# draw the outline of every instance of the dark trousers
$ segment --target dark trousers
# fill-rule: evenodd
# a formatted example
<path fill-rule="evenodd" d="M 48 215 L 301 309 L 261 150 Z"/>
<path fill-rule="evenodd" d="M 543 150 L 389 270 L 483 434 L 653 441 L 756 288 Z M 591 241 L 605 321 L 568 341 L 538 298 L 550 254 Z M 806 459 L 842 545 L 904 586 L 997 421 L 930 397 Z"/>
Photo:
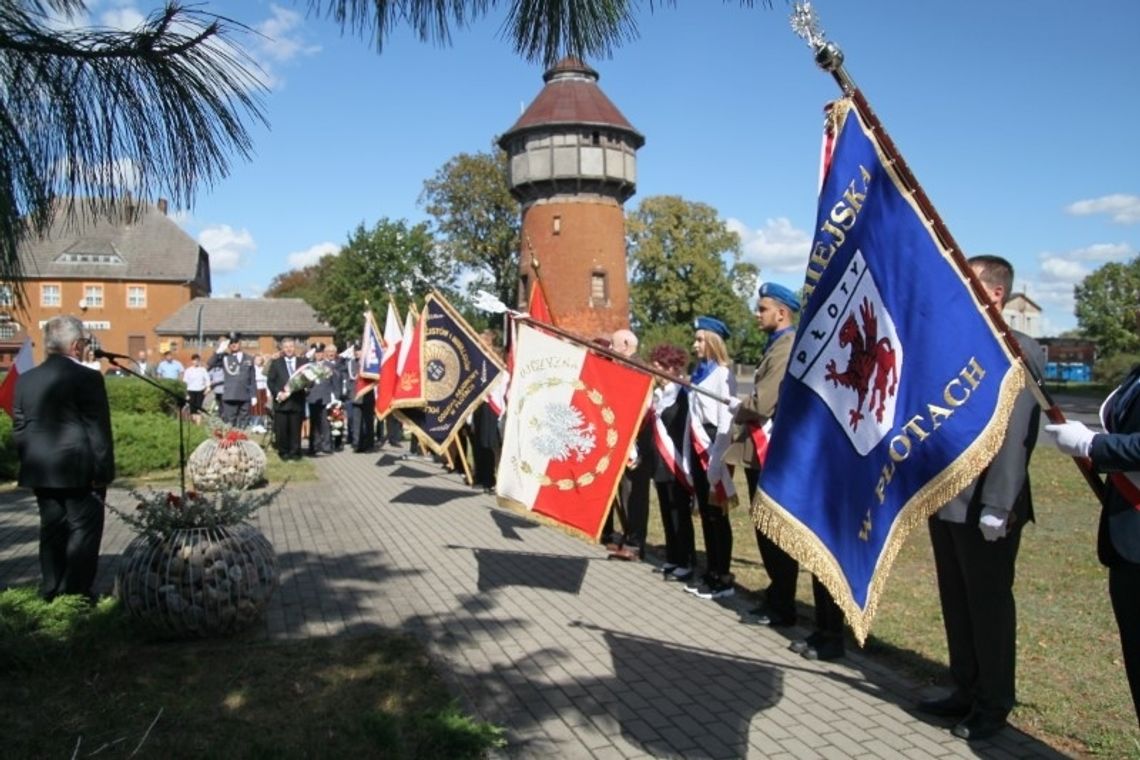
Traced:
<path fill-rule="evenodd" d="M 250 400 L 243 401 L 223 401 L 220 408 L 220 415 L 223 422 L 228 425 L 239 428 L 244 428 L 248 424 L 250 407 Z"/>
<path fill-rule="evenodd" d="M 770 581 L 765 592 L 765 605 L 772 614 L 790 620 L 796 620 L 796 592 L 799 570 L 798 562 L 757 529 L 755 535 L 760 555 Z M 754 501 L 760 474 L 760 470 L 748 468 L 745 473 L 750 503 Z M 842 634 L 842 615 L 840 615 L 840 631 Z M 817 617 L 819 607 L 817 594 Z"/>
<path fill-rule="evenodd" d="M 991 542 L 985 540 L 978 526 L 944 521 L 935 516 L 929 519 L 929 525 L 949 654 L 950 673 L 958 696 L 969 700 L 978 711 L 995 718 L 1005 718 L 1015 703 L 1016 615 L 1013 585 L 1021 532 L 1020 522 L 1011 527 L 1006 537 Z"/>
<path fill-rule="evenodd" d="M 362 399 L 362 405 L 350 404 L 353 414 L 349 428 L 353 431 L 350 437 L 355 451 L 360 452 L 367 452 L 372 450 L 375 442 L 375 428 L 374 397 L 372 393 L 368 393 Z"/>
<path fill-rule="evenodd" d="M 1138 720 L 1140 722 L 1140 565 L 1121 561 L 1109 567 L 1109 592 L 1120 635 L 1125 668 Z"/>
<path fill-rule="evenodd" d="M 332 451 L 329 422 L 327 418 L 327 409 L 324 402 L 308 403 L 309 415 L 309 425 L 308 454 L 314 454 L 319 452 L 328 453 Z"/>
<path fill-rule="evenodd" d="M 710 489 L 707 474 L 698 462 L 692 473 L 705 546 L 707 574 L 723 577 L 730 575 L 733 540 L 731 525 L 726 509 L 710 503 Z"/>
<path fill-rule="evenodd" d="M 650 485 L 652 476 L 649 466 L 643 464 L 639 467 L 625 470 L 618 490 L 626 518 L 623 533 L 623 545 L 634 547 L 640 550 L 644 548 L 648 528 Z"/>
<path fill-rule="evenodd" d="M 345 432 L 348 445 L 355 447 L 358 433 L 358 423 L 361 413 L 361 408 L 354 403 L 349 402 L 344 405 L 345 413 Z"/>
<path fill-rule="evenodd" d="M 293 458 L 299 458 L 302 453 L 301 430 L 303 414 L 302 409 L 289 409 L 275 408 L 273 416 L 275 441 L 278 452 L 282 459 Z"/>
<path fill-rule="evenodd" d="M 41 520 L 39 553 L 42 577 L 40 593 L 42 597 L 49 600 L 60 594 L 76 594 L 91 595 L 97 568 L 104 521 L 103 490 L 99 492 L 88 489 L 34 489 Z"/>
<path fill-rule="evenodd" d="M 389 415 L 384 421 L 385 430 L 381 431 L 385 434 L 381 436 L 388 444 L 396 446 L 401 445 L 403 440 L 403 423 L 394 415 Z"/>
<path fill-rule="evenodd" d="M 820 644 L 834 641 L 842 644 L 844 637 L 844 618 L 842 610 L 834 600 L 827 588 L 813 575 L 812 583 L 815 612 L 815 635 Z"/>
<path fill-rule="evenodd" d="M 681 567 L 694 567 L 696 560 L 694 529 L 692 518 L 692 495 L 675 480 L 655 482 L 660 507 L 666 548 L 666 562 Z"/>

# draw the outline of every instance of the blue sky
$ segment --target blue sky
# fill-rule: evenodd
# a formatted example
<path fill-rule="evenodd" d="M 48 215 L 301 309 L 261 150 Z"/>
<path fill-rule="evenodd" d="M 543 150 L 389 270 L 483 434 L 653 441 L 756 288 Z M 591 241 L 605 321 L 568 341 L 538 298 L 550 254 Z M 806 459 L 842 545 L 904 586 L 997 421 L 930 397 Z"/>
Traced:
<path fill-rule="evenodd" d="M 948 4 L 907 0 L 817 0 L 814 4 L 827 36 L 845 51 L 847 65 L 965 253 L 1004 254 L 1017 267 L 1016 287 L 1043 307 L 1046 335 L 1074 327 L 1072 287 L 1105 262 L 1131 260 L 1140 248 L 1140 163 L 1132 133 L 1140 117 L 1134 53 L 1140 6 L 1135 0 L 960 0 Z M 342 35 L 331 21 L 307 17 L 301 0 L 212 0 L 201 7 L 242 21 L 266 35 L 244 43 L 266 71 L 268 129 L 254 126 L 255 158 L 234 163 L 230 177 L 200 193 L 194 208 L 178 212 L 179 223 L 211 253 L 215 295 L 259 296 L 274 276 L 336 250 L 360 222 L 370 226 L 381 218 L 426 220 L 418 200 L 424 180 L 457 153 L 486 151 L 542 88 L 542 68 L 515 56 L 500 35 L 501 13 L 454 34 L 451 48 L 435 47 L 400 29 L 378 55 L 368 41 Z M 638 157 L 638 189 L 627 210 L 649 195 L 674 194 L 711 205 L 742 236 L 746 258 L 761 267 L 761 278 L 800 286 L 814 217 L 823 103 L 839 94 L 831 78 L 815 67 L 808 49 L 788 28 L 788 5 L 775 0 L 771 9 L 703 0 L 639 15 L 640 38 L 616 50 L 612 59 L 587 61 L 600 72 L 600 87 L 647 140 Z M 100 0 L 89 3 L 90 22 L 130 27 L 154 3 Z"/>

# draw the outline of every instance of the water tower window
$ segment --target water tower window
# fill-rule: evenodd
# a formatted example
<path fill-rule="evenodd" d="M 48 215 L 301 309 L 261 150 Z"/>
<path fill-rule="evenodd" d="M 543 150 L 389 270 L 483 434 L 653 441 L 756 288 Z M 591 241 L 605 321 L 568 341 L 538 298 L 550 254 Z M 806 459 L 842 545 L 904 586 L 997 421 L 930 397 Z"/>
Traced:
<path fill-rule="evenodd" d="M 561 229 L 561 216 L 555 215 L 552 220 L 552 231 L 554 235 L 560 235 Z"/>
<path fill-rule="evenodd" d="M 593 131 L 591 135 L 591 141 L 593 145 L 599 145 L 600 139 L 600 133 L 597 131 Z"/>
<path fill-rule="evenodd" d="M 521 293 L 518 301 L 525 307 L 529 307 L 529 295 L 530 291 L 529 284 L 529 275 L 525 274 L 520 276 L 520 285 Z"/>
<path fill-rule="evenodd" d="M 591 274 L 591 293 L 590 297 L 592 305 L 602 305 L 606 303 L 607 297 L 606 276 L 605 272 L 596 271 Z"/>

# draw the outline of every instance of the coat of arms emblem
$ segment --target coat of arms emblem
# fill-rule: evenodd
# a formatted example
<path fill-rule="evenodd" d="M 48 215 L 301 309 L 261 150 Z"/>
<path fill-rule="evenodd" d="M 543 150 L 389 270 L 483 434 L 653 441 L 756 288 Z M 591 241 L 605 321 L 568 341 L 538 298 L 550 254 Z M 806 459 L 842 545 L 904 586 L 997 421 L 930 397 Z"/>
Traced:
<path fill-rule="evenodd" d="M 887 435 L 893 426 L 899 381 L 903 366 L 903 348 L 893 320 L 860 251 L 856 251 L 839 283 L 828 293 L 808 324 L 800 326 L 800 336 L 788 372 L 809 386 L 827 405 L 857 451 L 864 456 Z M 814 297 L 823 296 L 818 290 Z"/>

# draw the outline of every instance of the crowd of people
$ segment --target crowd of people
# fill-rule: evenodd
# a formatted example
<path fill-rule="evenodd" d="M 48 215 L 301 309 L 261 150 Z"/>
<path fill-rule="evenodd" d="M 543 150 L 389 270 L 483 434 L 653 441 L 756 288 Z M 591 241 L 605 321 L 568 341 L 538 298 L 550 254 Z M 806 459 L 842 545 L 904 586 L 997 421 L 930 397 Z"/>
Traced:
<path fill-rule="evenodd" d="M 734 539 L 729 512 L 739 501 L 733 482 L 734 467 L 743 469 L 750 501 L 762 483 L 767 429 L 775 416 L 801 304 L 794 291 L 772 282 L 759 286 L 755 318 L 768 339 L 748 393 L 740 397 L 726 344 L 730 328 L 713 315 L 696 318 L 691 350 L 663 343 L 647 356 L 658 377 L 601 540 L 614 560 L 635 562 L 645 558 L 651 482 L 657 494 L 665 542 L 661 576 L 701 599 L 721 600 L 737 593 L 732 567 Z M 1016 614 L 1013 586 L 1022 530 L 1034 518 L 1028 466 L 1037 437 L 1040 407 L 1028 387 L 1016 399 L 1001 447 L 983 472 L 928 520 L 949 655 L 950 693 L 915 706 L 923 712 L 954 719 L 952 734 L 967 740 L 984 740 L 1002 729 L 1015 702 Z M 103 494 L 115 475 L 109 411 L 102 375 L 84 368 L 88 341 L 78 319 L 58 316 L 44 326 L 47 360 L 18 379 L 14 408 L 14 435 L 21 462 L 19 484 L 34 489 L 41 514 L 40 556 L 45 599 L 64 593 L 90 594 L 102 530 Z M 372 392 L 356 397 L 360 349 L 339 353 L 336 345 L 312 346 L 302 353 L 294 340 L 283 340 L 279 353 L 268 357 L 245 354 L 239 335 L 230 335 L 204 364 L 196 354 L 186 368 L 168 354 L 151 369 L 140 355 L 139 370 L 185 381 L 193 415 L 201 415 L 206 394 L 213 392 L 223 421 L 241 428 L 271 418 L 277 451 L 284 460 L 302 457 L 305 420 L 309 456 L 333 452 L 328 410 L 336 405 L 346 409 L 346 443 L 357 452 L 373 450 L 377 437 Z M 1045 427 L 1061 452 L 1086 459 L 1107 477 L 1098 544 L 1098 556 L 1109 569 L 1109 593 L 1120 632 L 1126 673 L 1140 718 L 1140 432 L 1140 366 L 1105 401 L 1100 434 L 1075 421 Z M 800 569 L 795 559 L 758 530 L 754 536 L 769 580 L 760 605 L 747 612 L 744 621 L 777 628 L 797 624 L 796 589 Z M 846 655 L 843 613 L 825 587 L 813 577 L 814 625 L 810 635 L 789 647 L 808 660 L 832 660 Z M 499 437 L 498 417 L 486 402 L 469 419 L 475 485 L 493 492 Z M 999 256 L 978 256 L 968 262 L 992 305 L 1000 308 L 1012 290 L 1013 267 Z M 608 340 L 613 353 L 636 358 L 639 342 L 632 332 L 620 329 Z M 1038 362 L 1042 352 L 1030 337 L 1016 333 L 1025 361 Z M 699 523 L 705 558 L 699 565 L 694 516 Z M 320 368 L 305 383 L 293 381 L 310 364 Z M 403 438 L 390 427 L 380 434 L 391 443 Z M 494 334 L 484 333 L 483 340 L 493 347 Z"/>

